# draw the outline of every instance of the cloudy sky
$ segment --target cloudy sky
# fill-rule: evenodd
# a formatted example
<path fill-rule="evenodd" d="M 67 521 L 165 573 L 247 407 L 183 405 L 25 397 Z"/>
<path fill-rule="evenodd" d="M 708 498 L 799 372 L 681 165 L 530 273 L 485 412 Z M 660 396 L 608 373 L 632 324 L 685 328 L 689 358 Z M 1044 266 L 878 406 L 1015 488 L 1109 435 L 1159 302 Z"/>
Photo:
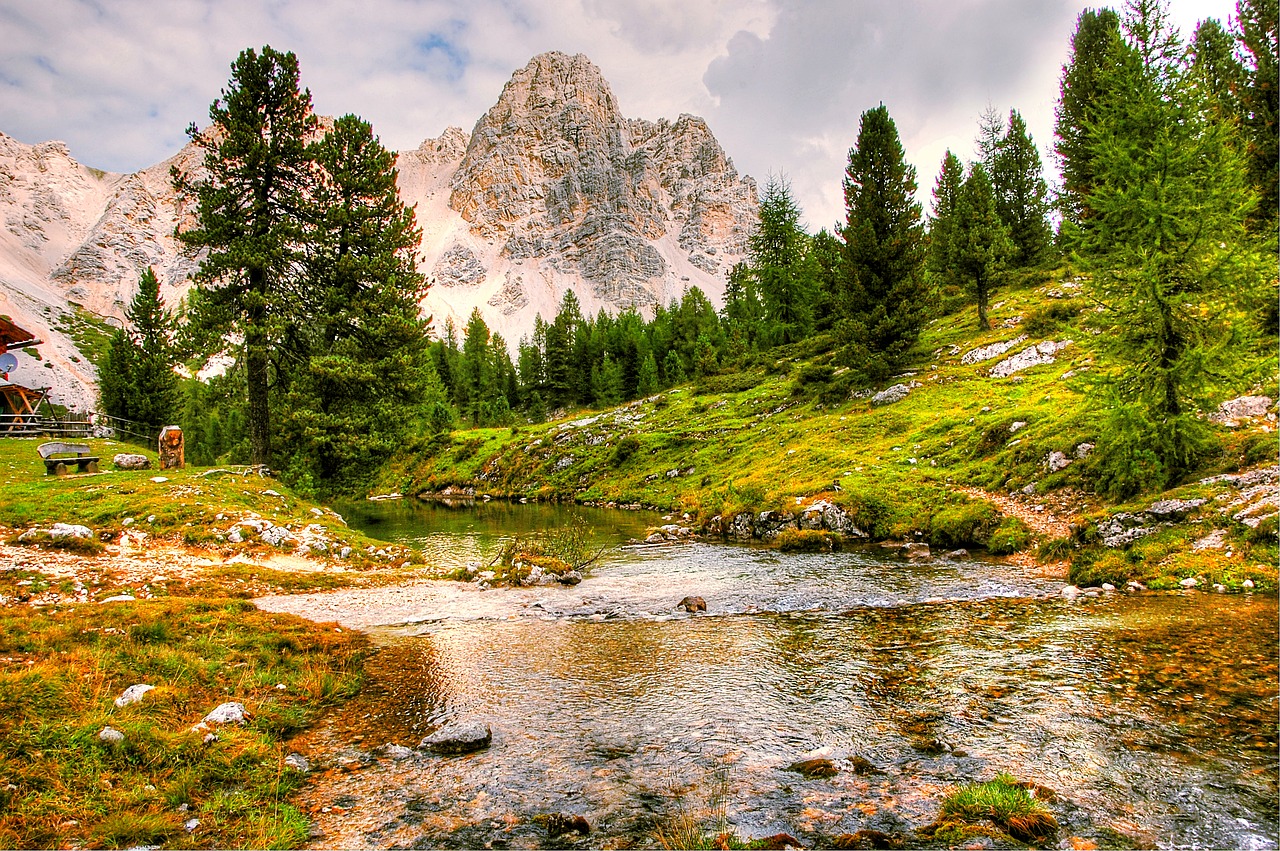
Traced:
<path fill-rule="evenodd" d="M 514 71 L 543 50 L 586 53 L 603 71 L 628 118 L 673 118 L 685 112 L 704 116 L 740 170 L 762 181 L 771 173 L 786 175 L 812 229 L 843 219 L 841 176 L 863 111 L 885 102 L 894 117 L 926 198 L 947 147 L 969 159 L 979 115 L 990 105 L 1003 113 L 1018 108 L 1046 158 L 1052 138 L 1053 105 L 1072 30 L 1084 0 L 618 0 L 0 0 L 0 131 L 27 143 L 62 139 L 82 163 L 116 172 L 138 171 L 180 149 L 189 122 L 203 123 L 240 49 L 265 45 L 295 52 L 318 113 L 362 115 L 392 149 L 412 148 L 452 124 L 470 130 Z M 1234 0 L 1170 0 L 1170 15 L 1186 36 L 1203 17 L 1229 18 Z"/>

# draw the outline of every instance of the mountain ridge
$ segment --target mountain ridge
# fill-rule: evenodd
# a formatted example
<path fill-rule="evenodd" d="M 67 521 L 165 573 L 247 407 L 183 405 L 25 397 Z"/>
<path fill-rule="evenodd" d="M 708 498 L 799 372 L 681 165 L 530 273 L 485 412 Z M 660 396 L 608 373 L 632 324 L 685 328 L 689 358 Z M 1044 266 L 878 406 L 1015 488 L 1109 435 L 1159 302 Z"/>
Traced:
<path fill-rule="evenodd" d="M 455 126 L 396 156 L 402 201 L 414 208 L 423 236 L 417 260 L 433 285 L 422 306 L 441 334 L 447 321 L 461 328 L 474 308 L 511 344 L 532 330 L 535 314 L 550 319 L 566 291 L 574 290 L 585 312 L 649 307 L 678 298 L 687 287 L 697 286 L 719 304 L 729 269 L 744 256 L 757 205 L 755 181 L 738 173 L 702 118 L 687 115 L 656 121 L 626 118 L 598 68 L 584 56 L 552 52 L 538 55 L 516 73 L 470 133 Z M 61 141 L 27 145 L 0 132 L 0 311 L 47 341 L 39 356 L 24 357 L 12 380 L 30 386 L 51 386 L 51 400 L 81 410 L 94 407 L 96 372 L 67 329 L 80 309 L 119 326 L 143 268 L 154 267 L 168 306 L 178 305 L 199 262 L 183 252 L 173 230 L 191 214 L 171 186 L 170 169 L 198 170 L 201 154 L 191 143 L 162 162 L 128 175 L 104 172 L 79 164 Z"/>

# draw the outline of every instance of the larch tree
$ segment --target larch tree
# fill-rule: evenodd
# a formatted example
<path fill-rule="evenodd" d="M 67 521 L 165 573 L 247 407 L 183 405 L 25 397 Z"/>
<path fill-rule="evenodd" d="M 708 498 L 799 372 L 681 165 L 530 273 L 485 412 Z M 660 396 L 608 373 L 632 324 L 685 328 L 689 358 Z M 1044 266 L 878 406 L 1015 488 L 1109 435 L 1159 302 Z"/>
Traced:
<path fill-rule="evenodd" d="M 893 373 L 916 340 L 928 313 L 927 294 L 922 275 L 925 249 L 921 207 L 914 197 L 917 189 L 915 169 L 908 164 L 895 125 L 885 105 L 863 112 L 856 145 L 850 152 L 844 183 L 846 218 L 843 234 L 845 255 L 843 312 L 845 317 L 838 332 L 845 342 L 844 358 L 869 380 L 878 381 Z"/>
<path fill-rule="evenodd" d="M 1117 496 L 1167 486 L 1193 467 L 1210 446 L 1211 434 L 1198 412 L 1212 404 L 1214 374 L 1229 368 L 1245 326 L 1240 317 L 1256 306 L 1256 296 L 1264 274 L 1245 227 L 1255 199 L 1234 129 L 1195 82 L 1176 32 L 1168 25 L 1165 7 L 1156 0 L 1132 0 L 1125 17 L 1126 47 L 1087 128 L 1094 181 L 1086 203 L 1095 212 L 1084 228 L 1079 260 L 1091 277 L 1091 293 L 1104 310 L 1099 316 L 1107 367 L 1098 373 L 1096 397 L 1105 411 L 1099 443 L 1101 485 Z"/>
<path fill-rule="evenodd" d="M 1277 114 L 1280 109 L 1280 86 L 1277 79 L 1277 64 L 1280 60 L 1280 37 L 1278 33 L 1280 6 L 1279 0 L 1237 0 L 1238 39 L 1246 59 L 1243 84 L 1240 91 L 1245 140 L 1247 148 L 1250 179 L 1259 196 L 1259 202 L 1251 219 L 1252 230 L 1264 235 L 1274 248 L 1276 237 L 1277 214 L 1280 210 L 1280 137 L 1278 133 Z"/>
<path fill-rule="evenodd" d="M 748 238 L 748 252 L 750 268 L 763 307 L 769 345 L 778 345 L 795 342 L 807 336 L 813 328 L 814 283 L 806 273 L 804 261 L 808 246 L 808 237 L 801 223 L 801 211 L 792 196 L 788 182 L 782 177 L 770 176 L 760 202 L 758 225 Z"/>
<path fill-rule="evenodd" d="M 172 178 L 181 196 L 195 202 L 193 226 L 179 230 L 178 237 L 191 253 L 203 252 L 188 310 L 188 327 L 211 348 L 220 351 L 236 338 L 246 380 L 247 418 L 251 460 L 256 464 L 271 463 L 270 395 L 273 378 L 272 354 L 296 326 L 299 306 L 305 303 L 303 264 L 304 223 L 299 212 L 307 208 L 317 175 L 307 146 L 317 127 L 309 92 L 300 89 L 297 58 L 291 53 L 280 53 L 267 46 L 259 53 L 246 48 L 233 63 L 230 82 L 209 108 L 210 126 L 200 131 L 193 123 L 187 133 L 203 154 L 203 172 L 181 173 L 175 167 Z"/>
<path fill-rule="evenodd" d="M 951 261 L 954 279 L 975 301 L 978 312 L 978 325 L 981 330 L 991 330 L 987 313 L 990 295 L 1002 278 L 1010 258 L 1015 252 L 1015 245 L 999 212 L 999 203 L 985 169 L 981 163 L 974 163 L 961 188 L 955 211 L 955 228 L 952 235 Z"/>
<path fill-rule="evenodd" d="M 126 312 L 128 327 L 113 332 L 106 356 L 99 370 L 99 391 L 103 412 L 110 416 L 129 421 L 141 427 L 147 437 L 154 437 L 164 425 L 174 423 L 179 412 L 181 399 L 177 376 L 173 371 L 176 360 L 173 342 L 174 322 L 159 293 L 159 281 L 149 266 L 140 276 L 139 287 Z"/>

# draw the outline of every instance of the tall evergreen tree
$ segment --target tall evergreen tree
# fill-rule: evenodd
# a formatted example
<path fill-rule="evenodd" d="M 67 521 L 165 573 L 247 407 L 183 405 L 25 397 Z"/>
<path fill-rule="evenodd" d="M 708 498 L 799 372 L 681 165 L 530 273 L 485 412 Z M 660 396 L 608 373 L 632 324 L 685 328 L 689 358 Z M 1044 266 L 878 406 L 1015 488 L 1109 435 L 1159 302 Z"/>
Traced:
<path fill-rule="evenodd" d="M 964 179 L 964 168 L 959 158 L 947 149 L 942 161 L 933 192 L 932 216 L 929 226 L 929 244 L 927 260 L 927 267 L 934 282 L 939 286 L 945 286 L 952 282 L 952 272 L 954 264 L 955 234 L 958 226 L 957 211 Z"/>
<path fill-rule="evenodd" d="M 1102 97 L 1123 49 L 1119 17 L 1112 9 L 1087 9 L 1079 16 L 1071 44 L 1071 57 L 1063 69 L 1060 99 L 1056 109 L 1055 148 L 1060 161 L 1063 181 L 1060 197 L 1064 227 L 1078 226 L 1092 214 L 1086 202 L 1094 187 L 1093 140 L 1089 134 L 1095 121 L 1098 101 Z"/>
<path fill-rule="evenodd" d="M 1014 267 L 1023 268 L 1034 266 L 1042 260 L 1050 243 L 1051 233 L 1048 222 L 1048 190 L 1039 153 L 1027 130 L 1024 120 L 1017 110 L 1012 110 L 1009 117 L 1008 128 L 1000 140 L 994 158 L 994 170 L 989 175 L 993 188 L 1000 218 L 1008 229 L 1015 249 L 1011 262 Z"/>
<path fill-rule="evenodd" d="M 112 336 L 106 356 L 99 370 L 100 397 L 103 409 L 108 415 L 136 423 L 147 436 L 154 436 L 164 425 L 176 422 L 180 406 L 180 392 L 177 375 L 173 371 L 176 359 L 172 339 L 174 323 L 159 294 L 159 282 L 149 266 L 140 276 L 139 287 L 126 312 L 129 329 L 119 329 Z"/>
<path fill-rule="evenodd" d="M 350 115 L 342 117 L 310 150 L 319 178 L 310 200 L 305 260 L 307 321 L 296 326 L 294 336 L 303 361 L 285 390 L 290 404 L 278 418 L 294 475 L 311 477 L 321 487 L 352 489 L 399 447 L 441 392 L 428 350 L 428 322 L 420 317 L 420 302 L 428 284 L 416 268 L 414 253 L 421 239 L 412 212 L 399 198 L 394 155 L 383 147 L 367 122 Z"/>
<path fill-rule="evenodd" d="M 197 296 L 189 300 L 189 326 L 220 348 L 233 333 L 243 338 L 238 357 L 243 361 L 246 379 L 248 432 L 253 463 L 271 463 L 269 398 L 272 375 L 271 355 L 295 326 L 298 306 L 305 302 L 301 268 L 303 225 L 300 216 L 315 185 L 315 171 L 306 146 L 316 127 L 309 91 L 300 90 L 297 57 L 265 47 L 260 54 L 248 48 L 234 61 L 228 86 L 210 107 L 211 125 L 201 132 L 193 123 L 187 133 L 203 154 L 203 173 L 172 172 L 177 190 L 196 201 L 194 226 L 177 234 L 189 251 L 204 252 L 196 279 Z"/>
<path fill-rule="evenodd" d="M 758 225 L 747 240 L 750 266 L 763 306 L 770 344 L 784 344 L 803 339 L 812 329 L 813 317 L 814 285 L 807 275 L 804 263 L 808 239 L 800 221 L 801 213 L 791 194 L 790 186 L 784 178 L 770 175 L 760 202 Z"/>
<path fill-rule="evenodd" d="M 885 105 L 863 112 L 856 146 L 850 151 L 844 186 L 847 215 L 843 234 L 846 252 L 844 313 L 848 316 L 842 333 L 847 342 L 845 357 L 869 378 L 879 381 L 893 372 L 917 338 L 928 311 L 922 271 L 925 250 L 921 208 L 915 199 L 916 183 L 914 168 L 907 164 L 895 125 Z"/>
<path fill-rule="evenodd" d="M 998 201 L 982 163 L 975 163 L 963 185 L 957 203 L 955 214 L 956 227 L 952 239 L 952 268 L 956 279 L 977 304 L 980 330 L 991 330 L 987 312 L 990 294 L 998 284 L 1008 261 L 1015 249 L 1007 228 L 999 214 Z"/>
<path fill-rule="evenodd" d="M 1164 6 L 1154 0 L 1133 0 L 1124 20 L 1129 43 L 1088 128 L 1094 179 L 1087 203 L 1097 214 L 1088 221 L 1081 250 L 1108 332 L 1100 337 L 1112 366 L 1102 374 L 1100 397 L 1108 408 L 1099 450 L 1106 488 L 1120 494 L 1167 485 L 1193 466 L 1207 446 L 1210 434 L 1196 411 L 1211 402 L 1210 375 L 1228 362 L 1242 323 L 1236 321 L 1241 300 L 1255 293 L 1262 273 L 1245 234 L 1245 221 L 1254 201 L 1231 123 L 1224 122 L 1187 69 L 1176 32 L 1167 24 Z"/>
<path fill-rule="evenodd" d="M 1239 120 L 1242 109 L 1240 101 L 1240 92 L 1244 82 L 1245 70 L 1236 54 L 1236 41 L 1217 20 L 1210 18 L 1200 22 L 1190 42 L 1191 72 L 1193 81 L 1204 90 L 1205 95 L 1226 120 Z"/>
<path fill-rule="evenodd" d="M 1277 115 L 1280 110 L 1280 85 L 1277 78 L 1277 64 L 1280 60 L 1280 37 L 1278 33 L 1280 6 L 1279 0 L 1237 0 L 1238 37 L 1246 57 L 1245 78 L 1240 94 L 1251 182 L 1258 194 L 1260 202 L 1255 209 L 1251 222 L 1254 231 L 1266 234 L 1268 240 L 1277 240 L 1276 223 L 1280 205 L 1280 138 L 1278 134 Z"/>

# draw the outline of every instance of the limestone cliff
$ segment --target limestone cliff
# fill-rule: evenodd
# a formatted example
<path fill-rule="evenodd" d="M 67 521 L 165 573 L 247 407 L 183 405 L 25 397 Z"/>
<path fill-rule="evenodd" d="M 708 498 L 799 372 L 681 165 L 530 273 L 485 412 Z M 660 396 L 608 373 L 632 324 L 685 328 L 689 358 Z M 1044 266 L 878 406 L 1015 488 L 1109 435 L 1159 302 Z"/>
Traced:
<path fill-rule="evenodd" d="M 418 262 L 433 284 L 423 308 L 442 326 L 447 319 L 461 326 L 475 307 L 512 344 L 531 329 L 536 313 L 551 318 L 566 290 L 574 289 L 587 313 L 667 302 L 695 284 L 718 304 L 729 268 L 742 257 L 756 211 L 756 183 L 739 175 L 703 120 L 690 116 L 654 122 L 624 117 L 601 71 L 585 57 L 547 52 L 516 72 L 470 134 L 456 126 L 398 156 L 401 198 L 414 207 L 423 238 Z M 167 303 L 176 306 L 199 264 L 181 253 L 172 232 L 186 212 L 170 183 L 170 167 L 199 168 L 199 152 L 189 145 L 170 159 L 132 175 L 105 174 L 77 163 L 61 142 L 27 146 L 0 133 L 0 310 L 48 340 L 34 374 L 14 378 L 36 386 L 53 386 L 55 400 L 81 408 L 93 405 L 95 374 L 64 329 L 78 307 L 120 323 L 144 266 L 155 267 Z"/>

